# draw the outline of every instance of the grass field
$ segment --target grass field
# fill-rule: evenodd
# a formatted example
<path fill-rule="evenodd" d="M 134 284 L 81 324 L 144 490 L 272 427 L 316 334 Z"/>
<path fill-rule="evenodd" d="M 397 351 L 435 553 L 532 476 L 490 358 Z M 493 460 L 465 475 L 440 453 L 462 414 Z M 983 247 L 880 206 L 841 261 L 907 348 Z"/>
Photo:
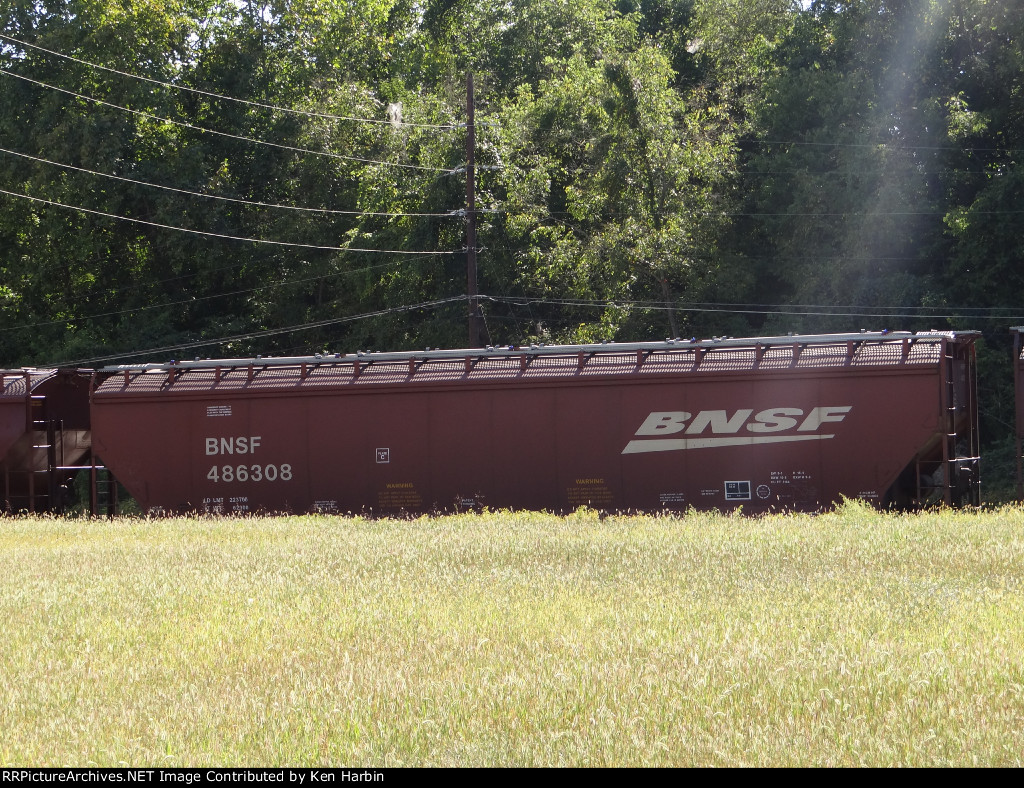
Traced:
<path fill-rule="evenodd" d="M 1024 509 L 889 516 L 849 503 L 833 514 L 752 519 L 705 514 L 670 517 L 606 517 L 583 511 L 568 517 L 509 512 L 402 521 L 332 518 L 113 520 L 3 519 L 0 529 L 0 765 L 526 765 L 1019 766 L 1024 758 Z"/>

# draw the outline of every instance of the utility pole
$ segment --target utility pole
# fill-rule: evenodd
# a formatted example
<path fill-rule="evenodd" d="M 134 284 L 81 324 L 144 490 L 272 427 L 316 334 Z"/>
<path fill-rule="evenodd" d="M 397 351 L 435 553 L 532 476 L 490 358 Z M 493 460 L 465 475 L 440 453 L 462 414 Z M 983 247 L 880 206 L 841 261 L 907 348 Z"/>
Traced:
<path fill-rule="evenodd" d="M 478 296 L 477 272 L 476 236 L 475 187 L 475 167 L 474 163 L 475 137 L 474 86 L 472 72 L 467 72 L 467 124 L 466 147 L 466 243 L 467 265 L 467 292 L 469 303 L 469 348 L 482 347 L 483 323 Z"/>

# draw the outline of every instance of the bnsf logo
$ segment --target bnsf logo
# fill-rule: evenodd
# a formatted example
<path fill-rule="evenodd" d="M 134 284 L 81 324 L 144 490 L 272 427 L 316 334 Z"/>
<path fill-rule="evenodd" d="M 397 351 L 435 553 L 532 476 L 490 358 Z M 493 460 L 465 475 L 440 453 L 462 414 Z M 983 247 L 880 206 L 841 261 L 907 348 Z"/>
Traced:
<path fill-rule="evenodd" d="M 824 424 L 842 421 L 853 406 L 814 407 L 807 413 L 798 408 L 769 408 L 756 413 L 751 409 L 740 409 L 731 414 L 723 410 L 701 410 L 695 417 L 690 413 L 681 411 L 651 412 L 634 434 L 645 439 L 630 441 L 622 453 L 628 454 L 741 445 L 831 439 L 835 434 L 822 434 L 816 431 Z M 669 435 L 702 436 L 710 429 L 712 435 L 727 435 L 731 437 L 693 437 L 665 438 Z M 795 429 L 797 434 L 775 434 Z"/>
<path fill-rule="evenodd" d="M 253 454 L 261 444 L 262 436 L 241 436 L 237 437 L 205 437 L 205 455 L 230 454 Z"/>

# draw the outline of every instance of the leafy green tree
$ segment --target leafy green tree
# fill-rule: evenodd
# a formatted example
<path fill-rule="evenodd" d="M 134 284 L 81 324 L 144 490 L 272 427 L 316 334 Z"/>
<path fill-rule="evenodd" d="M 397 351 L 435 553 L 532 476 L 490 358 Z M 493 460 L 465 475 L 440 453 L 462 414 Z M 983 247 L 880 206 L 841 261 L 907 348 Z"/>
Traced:
<path fill-rule="evenodd" d="M 800 15 L 786 46 L 783 64 L 758 112 L 757 131 L 744 144 L 748 152 L 743 168 L 749 196 L 738 236 L 740 249 L 758 260 L 758 289 L 766 303 L 843 307 L 836 318 L 780 316 L 767 324 L 768 329 L 816 330 L 849 327 L 850 316 L 867 307 L 917 307 L 940 298 L 935 282 L 936 260 L 942 253 L 942 203 L 933 178 L 940 169 L 941 138 L 924 93 L 934 61 L 934 42 L 941 38 L 944 21 L 936 6 L 923 0 L 893 3 L 866 0 L 854 3 L 815 2 L 811 11 Z"/>
<path fill-rule="evenodd" d="M 592 302 L 603 308 L 567 311 L 568 323 L 553 328 L 538 320 L 533 332 L 580 340 L 651 332 L 679 334 L 683 327 L 674 307 L 680 292 L 695 293 L 708 286 L 708 275 L 694 261 L 713 239 L 718 219 L 712 210 L 714 189 L 729 161 L 728 136 L 720 134 L 721 122 L 710 112 L 687 107 L 671 87 L 673 75 L 666 56 L 654 46 L 644 46 L 618 58 L 589 63 L 582 57 L 571 58 L 560 77 L 542 82 L 536 94 L 525 87 L 500 115 L 501 211 L 490 236 L 495 247 L 513 250 L 504 261 L 505 282 L 541 299 Z M 629 302 L 653 302 L 663 315 L 654 319 L 629 307 Z"/>
<path fill-rule="evenodd" d="M 124 9 L 120 4 L 66 1 L 43 5 L 18 1 L 1 30 L 30 47 L 4 40 L 0 95 L 3 110 L 0 128 L 7 152 L 0 157 L 3 180 L 9 191 L 56 203 L 81 206 L 92 214 L 10 196 L 1 217 L 3 284 L 11 294 L 6 315 L 9 321 L 1 352 L 8 363 L 37 363 L 60 358 L 62 345 L 75 335 L 72 351 L 85 344 L 106 342 L 118 321 L 131 307 L 143 303 L 151 259 L 146 230 L 140 224 L 130 229 L 104 214 L 121 215 L 136 201 L 132 188 L 118 188 L 84 171 L 95 170 L 132 176 L 149 148 L 164 147 L 175 135 L 170 125 L 139 113 L 144 110 L 155 116 L 173 113 L 173 104 L 155 95 L 145 83 L 125 79 L 43 51 L 42 46 L 87 61 L 104 60 L 112 68 L 133 67 L 152 79 L 172 79 L 176 57 L 186 59 L 191 18 L 198 5 L 167 7 L 146 3 Z M 154 333 L 173 330 L 165 322 Z M 116 109 L 113 105 L 134 109 L 136 114 Z"/>

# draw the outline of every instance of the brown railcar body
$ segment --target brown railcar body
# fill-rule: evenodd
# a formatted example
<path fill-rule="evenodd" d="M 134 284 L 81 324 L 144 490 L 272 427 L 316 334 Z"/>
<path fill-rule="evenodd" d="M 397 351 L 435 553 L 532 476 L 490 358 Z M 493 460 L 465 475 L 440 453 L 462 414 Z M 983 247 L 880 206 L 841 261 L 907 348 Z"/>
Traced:
<path fill-rule="evenodd" d="M 564 511 L 583 506 L 612 511 L 742 507 L 745 512 L 822 509 L 846 496 L 881 505 L 913 506 L 935 501 L 965 505 L 980 502 L 974 345 L 977 332 L 875 333 L 439 351 L 293 358 L 225 359 L 105 368 L 92 395 L 92 426 L 96 452 L 147 512 L 366 512 L 388 514 L 488 507 Z"/>

